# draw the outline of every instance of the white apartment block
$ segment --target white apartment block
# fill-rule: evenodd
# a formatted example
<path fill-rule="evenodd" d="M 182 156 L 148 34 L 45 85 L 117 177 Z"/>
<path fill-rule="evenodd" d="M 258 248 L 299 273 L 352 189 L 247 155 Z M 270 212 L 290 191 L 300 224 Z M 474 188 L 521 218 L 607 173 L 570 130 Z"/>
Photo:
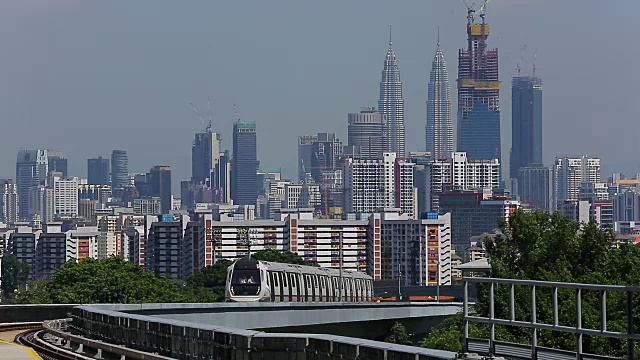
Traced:
<path fill-rule="evenodd" d="M 430 205 L 432 211 L 437 211 L 439 208 L 439 194 L 449 190 L 475 190 L 500 188 L 500 164 L 498 159 L 486 160 L 469 160 L 465 152 L 451 152 L 451 158 L 432 160 L 427 169 L 427 196 L 429 196 L 426 203 Z"/>
<path fill-rule="evenodd" d="M 556 158 L 553 171 L 553 203 L 554 209 L 559 201 L 568 200 L 579 200 L 580 188 L 583 183 L 601 183 L 601 163 L 599 158 L 589 157 L 585 155 L 580 157 L 571 157 L 565 156 Z"/>
<path fill-rule="evenodd" d="M 315 184 L 284 184 L 284 199 L 285 203 L 281 207 L 289 209 L 300 208 L 312 208 L 321 205 L 321 197 L 320 186 Z"/>
<path fill-rule="evenodd" d="M 414 164 L 396 157 L 396 153 L 384 153 L 382 160 L 346 158 L 344 162 L 344 190 L 345 212 L 350 213 L 373 213 L 388 208 L 401 208 L 403 212 L 408 213 L 412 217 L 416 217 L 417 209 L 416 192 L 413 187 L 413 172 Z"/>
<path fill-rule="evenodd" d="M 67 178 L 53 177 L 54 202 L 55 214 L 61 218 L 73 218 L 78 216 L 78 177 Z"/>
<path fill-rule="evenodd" d="M 146 197 L 142 198 L 138 198 L 133 200 L 133 208 L 135 214 L 144 215 L 157 215 L 161 214 L 161 201 L 159 197 Z"/>

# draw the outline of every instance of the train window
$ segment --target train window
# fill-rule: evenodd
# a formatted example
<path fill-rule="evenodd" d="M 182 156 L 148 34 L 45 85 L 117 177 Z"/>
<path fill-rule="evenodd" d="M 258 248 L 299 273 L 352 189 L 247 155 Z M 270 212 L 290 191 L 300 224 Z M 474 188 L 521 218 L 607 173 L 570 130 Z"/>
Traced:
<path fill-rule="evenodd" d="M 287 277 L 285 273 L 281 273 L 280 275 L 282 279 L 282 286 L 287 287 Z"/>
<path fill-rule="evenodd" d="M 279 286 L 278 283 L 278 279 L 277 275 L 276 277 L 277 273 L 273 273 L 273 285 L 275 286 Z"/>

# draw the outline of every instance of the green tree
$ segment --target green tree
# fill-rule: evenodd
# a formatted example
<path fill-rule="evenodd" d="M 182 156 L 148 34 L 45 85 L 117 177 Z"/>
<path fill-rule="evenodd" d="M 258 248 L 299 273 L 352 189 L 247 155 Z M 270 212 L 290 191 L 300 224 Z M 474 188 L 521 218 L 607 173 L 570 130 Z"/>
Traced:
<path fill-rule="evenodd" d="M 396 321 L 392 326 L 389 334 L 384 341 L 390 343 L 406 345 L 411 345 L 407 331 L 405 326 L 401 323 Z"/>
<path fill-rule="evenodd" d="M 152 272 L 145 269 L 141 266 L 135 265 L 118 258 L 113 257 L 105 260 L 96 260 L 88 258 L 79 263 L 70 261 L 54 272 L 51 279 L 29 284 L 29 288 L 18 293 L 16 301 L 20 303 L 125 303 L 180 302 L 190 302 L 195 300 L 190 292 L 184 291 L 181 285 L 177 280 L 168 278 L 157 278 Z"/>
<path fill-rule="evenodd" d="M 232 262 L 228 260 L 225 259 L 217 261 L 213 266 L 208 266 L 192 275 L 186 278 L 186 287 L 193 292 L 196 298 L 200 302 L 211 302 L 224 301 L 227 270 L 228 266 L 230 266 Z"/>
<path fill-rule="evenodd" d="M 7 254 L 2 257 L 1 266 L 2 272 L 1 276 L 2 280 L 1 284 L 2 296 L 2 301 L 10 301 L 14 295 L 14 291 L 27 282 L 30 271 L 30 267 L 25 263 L 18 260 L 15 256 Z"/>
<path fill-rule="evenodd" d="M 272 262 L 277 262 L 282 263 L 303 265 L 312 266 L 319 266 L 315 263 L 311 262 L 307 262 L 304 258 L 297 254 L 289 251 L 278 251 L 271 249 L 266 249 L 258 251 L 254 254 L 252 254 L 251 258 L 257 260 Z"/>
<path fill-rule="evenodd" d="M 552 215 L 544 212 L 530 212 L 518 211 L 507 221 L 501 221 L 501 235 L 485 239 L 491 266 L 491 277 L 567 282 L 624 285 L 637 285 L 640 281 L 640 247 L 633 245 L 616 243 L 612 230 L 603 230 L 593 221 L 587 224 L 581 224 L 557 213 Z M 424 342 L 423 346 L 457 351 L 461 351 L 462 319 L 458 316 L 442 323 Z M 624 342 L 618 339 L 607 339 L 600 337 L 585 336 L 583 346 L 584 352 L 606 355 L 620 356 L 625 352 Z M 608 329 L 626 332 L 625 295 L 611 292 L 608 296 Z M 584 291 L 582 298 L 583 327 L 599 329 L 600 315 L 599 293 Z M 561 325 L 576 326 L 574 291 L 559 290 L 559 321 Z M 570 350 L 575 350 L 575 335 L 539 331 L 538 345 Z M 538 288 L 536 292 L 537 318 L 539 322 L 552 323 L 552 298 L 550 289 Z M 524 287 L 516 287 L 515 315 L 518 320 L 531 321 L 530 303 L 530 290 Z M 530 331 L 523 328 L 497 326 L 497 339 L 516 342 L 530 342 Z M 495 286 L 495 315 L 500 318 L 509 318 L 509 288 L 505 286 Z M 472 311 L 481 316 L 488 316 L 489 308 L 488 292 L 486 287 L 478 286 L 478 300 Z M 470 328 L 470 336 L 487 337 L 486 327 L 473 324 Z M 635 314 L 640 313 L 639 299 L 634 299 Z M 640 318 L 635 317 L 636 327 L 640 326 Z"/>

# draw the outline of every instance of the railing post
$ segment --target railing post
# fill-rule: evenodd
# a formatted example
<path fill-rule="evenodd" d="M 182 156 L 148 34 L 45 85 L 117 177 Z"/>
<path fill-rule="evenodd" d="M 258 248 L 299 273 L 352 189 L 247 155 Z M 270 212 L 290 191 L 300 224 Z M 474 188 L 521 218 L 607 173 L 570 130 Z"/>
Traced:
<path fill-rule="evenodd" d="M 464 337 L 464 341 L 463 345 L 464 353 L 468 352 L 469 325 L 468 314 L 468 281 L 465 280 L 464 283 L 463 309 Z"/>
<path fill-rule="evenodd" d="M 513 284 L 514 283 L 510 284 L 510 319 L 511 321 L 515 321 L 515 288 L 514 290 L 515 285 Z"/>
<path fill-rule="evenodd" d="M 582 330 L 581 302 L 581 289 L 577 287 L 576 294 L 576 319 L 577 323 L 576 328 L 578 331 Z M 576 344 L 577 348 L 576 355 L 576 359 L 581 360 L 582 358 L 582 344 L 583 336 L 581 332 L 578 332 L 576 336 L 577 340 Z"/>
<path fill-rule="evenodd" d="M 534 324 L 537 322 L 537 316 L 536 293 L 536 287 L 534 284 L 531 289 L 531 323 Z M 532 330 L 532 347 L 531 349 L 532 359 L 537 359 L 537 344 L 538 346 L 537 328 L 533 327 Z"/>
<path fill-rule="evenodd" d="M 603 332 L 607 330 L 607 292 L 608 291 L 604 290 L 601 293 L 601 331 Z"/>
<path fill-rule="evenodd" d="M 627 290 L 627 333 L 632 336 L 634 333 L 633 308 L 632 292 Z M 627 340 L 627 358 L 630 360 L 634 360 L 634 345 L 633 340 L 630 336 Z"/>
<path fill-rule="evenodd" d="M 490 326 L 490 331 L 489 354 L 492 358 L 495 354 L 495 324 L 493 320 L 495 319 L 494 298 L 494 291 L 495 285 L 492 281 L 490 284 L 490 312 L 489 316 L 491 321 Z"/>
<path fill-rule="evenodd" d="M 553 324 L 554 326 L 558 326 L 558 289 L 555 285 L 553 288 L 553 318 L 554 320 Z"/>

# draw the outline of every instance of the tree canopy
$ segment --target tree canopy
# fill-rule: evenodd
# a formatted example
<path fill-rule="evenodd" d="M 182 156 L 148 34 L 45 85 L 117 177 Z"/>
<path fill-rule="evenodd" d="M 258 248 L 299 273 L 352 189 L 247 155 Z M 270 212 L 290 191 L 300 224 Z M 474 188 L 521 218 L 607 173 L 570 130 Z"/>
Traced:
<path fill-rule="evenodd" d="M 194 300 L 193 295 L 183 290 L 179 281 L 167 278 L 157 278 L 153 272 L 115 257 L 103 260 L 85 259 L 80 262 L 70 261 L 54 272 L 51 279 L 31 283 L 27 290 L 19 292 L 15 302 L 21 303 L 132 303 L 173 302 L 189 302 Z"/>
<path fill-rule="evenodd" d="M 13 298 L 15 289 L 27 282 L 30 271 L 30 266 L 19 260 L 13 255 L 5 254 L 2 258 L 1 267 L 2 271 L 1 278 L 2 279 L 1 286 L 2 296 L 0 296 L 4 302 Z"/>
<path fill-rule="evenodd" d="M 278 251 L 271 249 L 265 249 L 257 252 L 252 255 L 252 259 L 264 261 L 294 264 L 312 266 L 318 266 L 317 263 L 305 261 L 305 259 L 299 255 L 295 253 L 287 251 Z"/>
<path fill-rule="evenodd" d="M 638 285 L 640 281 L 640 247 L 632 244 L 621 244 L 616 242 L 615 235 L 610 229 L 603 230 L 593 221 L 587 224 L 577 222 L 556 213 L 518 211 L 507 221 L 500 222 L 501 234 L 485 239 L 487 253 L 491 267 L 491 278 L 510 278 L 565 282 L 622 285 Z M 424 347 L 462 351 L 462 320 L 460 315 L 444 321 L 424 342 Z M 583 350 L 587 353 L 618 356 L 626 352 L 624 340 L 584 335 Z M 607 325 L 610 330 L 626 332 L 625 299 L 624 294 L 609 292 L 607 303 Z M 600 293 L 584 291 L 582 295 L 582 306 L 583 328 L 600 329 Z M 575 335 L 539 330 L 538 345 L 575 351 Z M 561 325 L 575 326 L 575 295 L 573 291 L 560 289 L 558 294 L 559 302 L 559 321 Z M 536 290 L 537 318 L 539 322 L 553 323 L 551 289 L 541 288 Z M 531 321 L 531 297 L 529 289 L 516 286 L 516 319 Z M 497 336 L 499 340 L 527 343 L 531 340 L 530 329 L 497 326 Z M 509 319 L 509 287 L 498 285 L 495 289 L 495 316 Z M 486 287 L 478 286 L 478 302 L 472 310 L 481 316 L 488 316 L 489 308 L 488 292 Z M 488 338 L 487 328 L 474 323 L 470 328 L 470 336 Z M 640 314 L 640 302 L 634 298 L 634 314 Z M 640 324 L 640 317 L 635 315 L 636 329 Z"/>

